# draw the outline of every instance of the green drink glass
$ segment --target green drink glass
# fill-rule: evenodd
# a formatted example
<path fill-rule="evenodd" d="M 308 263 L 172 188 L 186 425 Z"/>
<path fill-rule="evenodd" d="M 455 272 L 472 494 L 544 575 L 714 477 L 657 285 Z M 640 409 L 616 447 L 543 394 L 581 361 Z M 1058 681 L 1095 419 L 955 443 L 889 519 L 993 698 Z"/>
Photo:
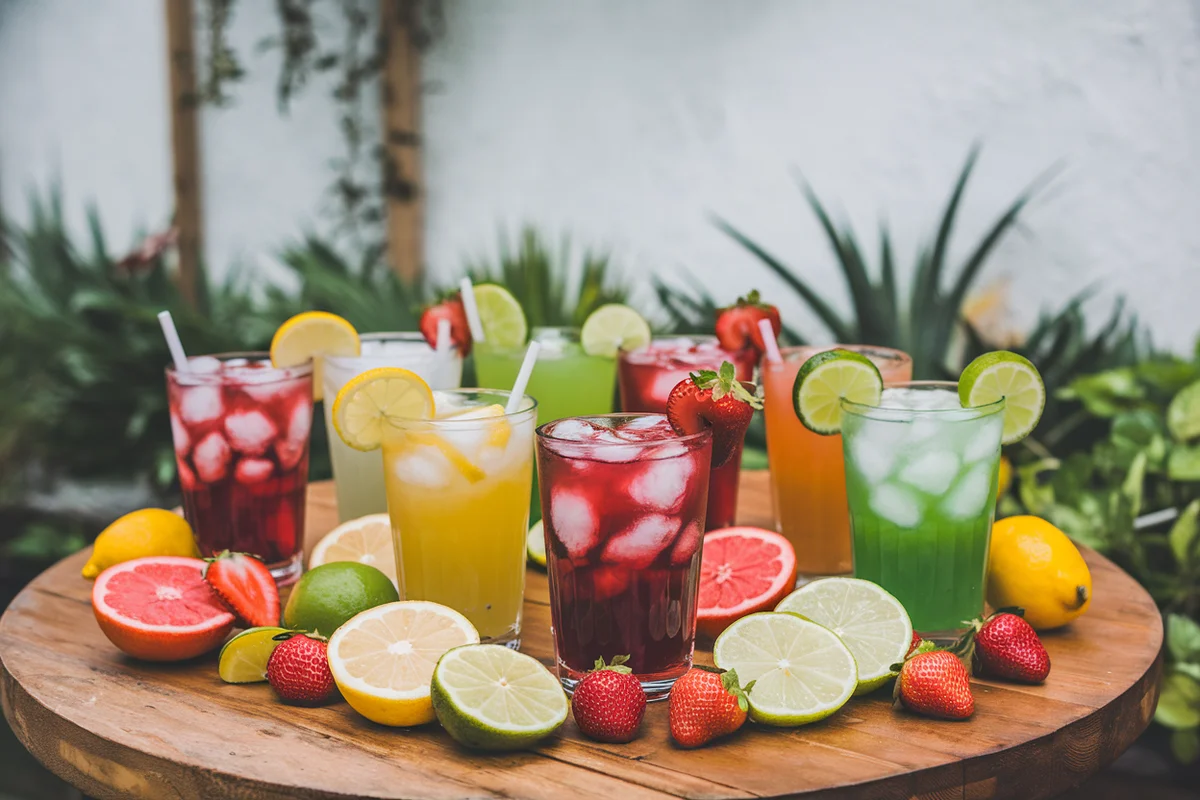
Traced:
<path fill-rule="evenodd" d="M 879 407 L 842 401 L 842 430 L 855 576 L 877 583 L 897 597 L 924 638 L 940 641 L 954 640 L 983 609 L 988 548 L 995 509 L 1004 405 L 1004 400 L 977 408 L 962 408 L 954 382 L 908 382 L 885 388 Z"/>
<path fill-rule="evenodd" d="M 541 345 L 540 353 L 525 393 L 538 401 L 538 426 L 563 418 L 607 414 L 613 411 L 616 381 L 616 359 L 589 355 L 581 347 L 578 328 L 534 327 L 531 338 Z M 475 345 L 475 362 L 478 384 L 485 388 L 508 389 L 513 385 L 525 354 L 525 347 L 510 349 L 492 349 L 484 342 Z M 531 523 L 542 518 L 537 478 L 535 473 L 531 502 Z"/>

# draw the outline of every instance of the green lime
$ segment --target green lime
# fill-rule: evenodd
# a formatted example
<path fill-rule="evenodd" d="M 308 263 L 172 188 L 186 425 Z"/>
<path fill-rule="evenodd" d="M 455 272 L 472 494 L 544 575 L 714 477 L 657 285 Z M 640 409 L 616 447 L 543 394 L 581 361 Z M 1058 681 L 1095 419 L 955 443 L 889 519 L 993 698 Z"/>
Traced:
<path fill-rule="evenodd" d="M 648 345 L 651 340 L 651 330 L 645 319 L 634 309 L 622 304 L 607 304 L 597 309 L 588 316 L 583 325 L 580 335 L 582 348 L 589 355 L 615 359 L 620 349 L 634 349 Z"/>
<path fill-rule="evenodd" d="M 879 370 L 865 355 L 835 348 L 815 354 L 802 365 L 793 384 L 793 402 L 795 413 L 805 427 L 821 435 L 840 434 L 842 412 L 841 399 L 865 405 L 878 405 L 884 385 Z"/>
<path fill-rule="evenodd" d="M 279 627 L 255 627 L 243 631 L 228 641 L 222 648 L 219 655 L 219 676 L 224 682 L 238 684 L 266 681 L 267 662 L 279 642 L 273 638 L 287 629 Z"/>
<path fill-rule="evenodd" d="M 529 529 L 526 542 L 528 559 L 539 566 L 545 568 L 547 561 L 543 524 L 543 521 L 539 520 Z"/>
<path fill-rule="evenodd" d="M 525 344 L 528 330 L 525 316 L 520 305 L 513 295 L 501 286 L 493 284 L 484 284 L 473 287 L 474 295 L 487 348 L 504 349 L 520 348 Z"/>
<path fill-rule="evenodd" d="M 397 588 L 383 572 L 374 567 L 356 562 L 333 562 L 315 568 L 304 574 L 293 589 L 284 611 L 284 623 L 288 628 L 316 633 L 329 638 L 342 624 L 358 613 L 382 604 L 399 600 Z"/>
<path fill-rule="evenodd" d="M 846 645 L 853 655 L 858 669 L 858 685 L 854 693 L 860 695 L 876 690 L 893 678 L 892 665 L 902 662 L 911 645 L 912 627 L 907 612 L 897 599 L 873 582 L 854 578 L 832 577 L 808 583 L 784 598 L 774 610 L 798 614 L 833 631 Z"/>
<path fill-rule="evenodd" d="M 1005 404 L 1002 443 L 1008 445 L 1020 441 L 1030 434 L 1036 426 L 1044 409 L 1046 398 L 1045 386 L 1036 367 L 1024 357 L 1008 351 L 995 351 L 978 356 L 963 370 L 958 383 L 959 400 L 965 408 L 990 405 L 1004 398 Z"/>
<path fill-rule="evenodd" d="M 567 698 L 557 678 L 534 658 L 499 645 L 479 644 L 461 646 L 447 651 L 439 660 L 434 670 L 431 688 L 433 708 L 439 721 L 450 736 L 466 747 L 492 751 L 522 749 L 551 734 L 565 721 L 569 706 Z"/>
<path fill-rule="evenodd" d="M 783 727 L 793 727 L 821 720 L 839 710 L 853 694 L 858 684 L 858 673 L 855 659 L 845 644 L 830 630 L 816 623 L 789 613 L 759 612 L 738 619 L 717 638 L 713 650 L 714 663 L 725 670 L 736 669 L 740 680 L 755 683 L 748 696 L 751 719 L 762 724 Z"/>

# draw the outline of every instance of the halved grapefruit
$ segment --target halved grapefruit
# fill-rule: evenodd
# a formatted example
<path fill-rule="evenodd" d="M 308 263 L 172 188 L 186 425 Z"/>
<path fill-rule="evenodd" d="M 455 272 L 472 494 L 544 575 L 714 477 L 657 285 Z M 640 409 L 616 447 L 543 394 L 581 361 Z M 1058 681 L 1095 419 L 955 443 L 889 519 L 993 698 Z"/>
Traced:
<path fill-rule="evenodd" d="M 737 619 L 755 612 L 772 610 L 779 601 L 794 588 L 796 565 L 794 549 L 787 539 L 775 532 L 753 527 L 732 527 L 709 532 L 704 537 L 697 615 L 698 633 L 713 639 Z"/>
<path fill-rule="evenodd" d="M 93 587 L 92 606 L 100 628 L 113 644 L 128 655 L 148 661 L 176 661 L 191 658 L 214 649 L 222 643 L 234 626 L 235 618 L 204 579 L 205 561 L 195 558 L 168 556 L 137 558 L 111 567 L 100 574 Z"/>

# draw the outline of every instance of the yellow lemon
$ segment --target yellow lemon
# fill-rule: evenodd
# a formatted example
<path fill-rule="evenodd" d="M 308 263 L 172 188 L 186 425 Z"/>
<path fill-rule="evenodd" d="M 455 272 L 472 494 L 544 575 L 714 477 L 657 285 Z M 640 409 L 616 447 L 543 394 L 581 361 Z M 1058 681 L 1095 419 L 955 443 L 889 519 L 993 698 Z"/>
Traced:
<path fill-rule="evenodd" d="M 273 366 L 283 368 L 301 365 L 311 360 L 313 365 L 312 380 L 314 401 L 323 400 L 323 357 L 328 355 L 349 357 L 361 355 L 361 344 L 357 331 L 348 321 L 339 316 L 326 312 L 305 312 L 294 316 L 283 323 L 275 333 L 270 346 L 270 355 Z"/>
<path fill-rule="evenodd" d="M 1087 610 L 1092 596 L 1092 582 L 1090 572 L 1078 549 L 1062 531 L 1043 519 L 1032 516 L 1014 516 L 997 521 L 992 530 L 987 579 L 987 601 L 995 609 L 1017 606 L 1025 609 L 1025 618 L 1035 629 L 1044 630 L 1059 627 L 1072 621 Z"/>
<path fill-rule="evenodd" d="M 82 570 L 82 577 L 92 580 L 109 567 L 143 556 L 174 556 L 199 557 L 191 527 L 183 517 L 166 509 L 148 508 L 130 512 L 108 526 L 96 539 L 91 557 Z"/>
<path fill-rule="evenodd" d="M 998 477 L 998 485 L 997 498 L 1002 498 L 1006 493 L 1010 487 L 1012 482 L 1012 465 L 1007 456 L 1002 455 L 999 460 Z"/>

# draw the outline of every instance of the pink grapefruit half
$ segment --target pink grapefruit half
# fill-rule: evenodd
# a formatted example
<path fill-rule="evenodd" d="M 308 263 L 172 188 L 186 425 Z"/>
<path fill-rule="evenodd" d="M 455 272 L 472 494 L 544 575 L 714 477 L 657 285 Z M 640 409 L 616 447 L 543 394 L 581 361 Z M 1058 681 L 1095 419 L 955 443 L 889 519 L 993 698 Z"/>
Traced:
<path fill-rule="evenodd" d="M 750 527 L 733 527 L 708 532 L 704 537 L 697 615 L 697 627 L 700 634 L 713 639 L 740 617 L 759 611 L 770 611 L 794 588 L 796 568 L 795 551 L 788 540 L 776 532 Z"/>
<path fill-rule="evenodd" d="M 202 559 L 169 556 L 139 558 L 118 564 L 104 571 L 95 581 L 92 594 L 93 609 L 100 628 L 115 646 L 130 656 L 149 661 L 177 661 L 194 657 L 214 649 L 222 643 L 234 626 L 235 618 L 203 578 L 205 563 Z"/>

